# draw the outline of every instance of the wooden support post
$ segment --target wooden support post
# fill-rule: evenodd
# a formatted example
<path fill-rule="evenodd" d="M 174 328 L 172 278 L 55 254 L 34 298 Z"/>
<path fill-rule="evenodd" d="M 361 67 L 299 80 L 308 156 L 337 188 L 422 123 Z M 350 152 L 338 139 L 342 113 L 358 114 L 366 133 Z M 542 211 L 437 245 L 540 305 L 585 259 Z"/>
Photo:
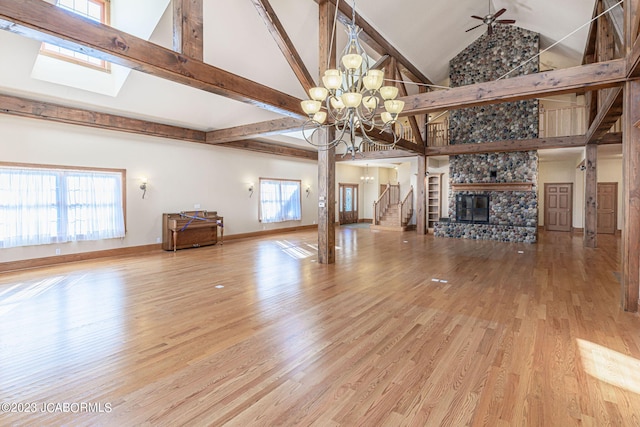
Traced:
<path fill-rule="evenodd" d="M 640 80 L 632 80 L 625 83 L 624 98 L 623 167 L 623 206 L 622 255 L 622 306 L 625 311 L 635 312 L 639 310 L 640 278 L 640 129 L 638 128 L 640 119 Z"/>
<path fill-rule="evenodd" d="M 173 0 L 173 50 L 184 55 L 199 61 L 203 61 L 203 0 Z"/>
<path fill-rule="evenodd" d="M 335 185 L 335 147 L 328 150 L 320 150 L 318 153 L 318 192 L 319 196 L 318 205 L 318 262 L 322 264 L 330 264 L 335 263 L 335 214 L 336 210 Z M 324 138 L 323 144 L 333 139 L 334 132 L 329 130 L 319 130 L 314 137 L 319 138 Z"/>
<path fill-rule="evenodd" d="M 585 213 L 584 236 L 584 246 L 594 248 L 597 246 L 597 161 L 597 145 L 589 143 L 586 147 L 586 159 L 585 163 L 586 167 L 585 176 Z"/>
<path fill-rule="evenodd" d="M 319 189 L 318 212 L 318 262 L 322 264 L 330 264 L 335 263 L 335 179 L 335 148 L 318 151 L 318 185 Z M 328 0 L 319 0 L 319 60 L 320 76 L 328 68 L 336 68 L 336 54 L 335 38 L 331 39 L 333 18 L 336 6 Z M 316 142 L 325 144 L 335 138 L 335 130 L 319 130 L 314 137 L 323 139 Z"/>
<path fill-rule="evenodd" d="M 426 205 L 427 201 L 426 188 L 426 170 L 427 156 L 418 156 L 418 169 L 416 183 L 417 188 L 416 209 L 416 229 L 418 234 L 427 234 L 428 228 L 426 218 Z"/>

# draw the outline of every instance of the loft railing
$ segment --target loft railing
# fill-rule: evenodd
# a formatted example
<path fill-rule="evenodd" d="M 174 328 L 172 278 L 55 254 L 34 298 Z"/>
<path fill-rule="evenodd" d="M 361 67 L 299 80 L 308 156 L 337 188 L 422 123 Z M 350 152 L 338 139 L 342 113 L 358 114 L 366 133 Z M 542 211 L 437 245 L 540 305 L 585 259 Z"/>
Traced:
<path fill-rule="evenodd" d="M 430 147 L 440 147 L 449 145 L 449 120 L 445 118 L 442 122 L 429 123 L 427 129 L 427 145 Z"/>
<path fill-rule="evenodd" d="M 576 105 L 567 107 L 548 109 L 550 108 L 541 108 L 539 115 L 539 138 L 581 135 L 585 134 L 587 130 L 586 106 L 582 105 Z M 449 123 L 446 118 L 443 122 L 429 123 L 427 130 L 427 145 L 430 147 L 440 147 L 449 145 Z M 621 132 L 622 127 L 621 120 L 617 120 L 609 132 Z"/>

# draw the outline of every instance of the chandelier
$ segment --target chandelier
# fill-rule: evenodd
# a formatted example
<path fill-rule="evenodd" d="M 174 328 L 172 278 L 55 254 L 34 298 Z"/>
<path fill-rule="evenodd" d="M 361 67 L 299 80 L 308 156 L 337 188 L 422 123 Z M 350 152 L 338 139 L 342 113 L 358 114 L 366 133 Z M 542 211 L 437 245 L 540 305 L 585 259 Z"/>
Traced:
<path fill-rule="evenodd" d="M 362 30 L 355 25 L 355 0 L 352 7 L 352 20 L 347 26 L 348 42 L 344 50 L 338 69 L 327 69 L 322 77 L 323 87 L 314 87 L 309 90 L 310 99 L 301 102 L 302 108 L 309 118 L 303 126 L 303 136 L 307 142 L 321 150 L 325 150 L 344 144 L 346 148 L 345 156 L 349 152 L 354 159 L 357 152 L 362 152 L 365 145 L 370 149 L 389 149 L 394 147 L 399 139 L 394 131 L 396 126 L 403 126 L 397 119 L 404 106 L 404 102 L 396 99 L 399 89 L 394 86 L 383 86 L 384 74 L 382 70 L 370 68 L 368 56 L 359 42 L 359 35 Z M 331 127 L 335 127 L 335 138 L 329 142 L 321 142 L 313 137 L 317 130 Z M 373 139 L 369 135 L 377 126 L 381 132 L 390 132 L 394 140 L 390 142 Z M 380 114 L 381 123 L 376 123 L 376 117 L 381 104 L 385 108 Z M 336 22 L 334 18 L 334 30 Z M 336 4 L 336 15 L 338 8 Z"/>

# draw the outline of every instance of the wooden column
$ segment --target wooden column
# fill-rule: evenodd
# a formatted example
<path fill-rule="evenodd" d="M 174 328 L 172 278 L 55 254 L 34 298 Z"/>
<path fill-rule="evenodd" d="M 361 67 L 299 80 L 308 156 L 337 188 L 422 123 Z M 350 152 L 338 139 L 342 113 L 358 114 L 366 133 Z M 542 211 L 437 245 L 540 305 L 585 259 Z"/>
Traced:
<path fill-rule="evenodd" d="M 199 61 L 203 61 L 203 0 L 173 0 L 173 50 L 184 55 Z"/>
<path fill-rule="evenodd" d="M 586 145 L 585 174 L 585 209 L 584 232 L 584 246 L 594 248 L 597 246 L 597 161 L 597 145 L 593 144 Z"/>
<path fill-rule="evenodd" d="M 335 184 L 335 149 L 318 151 L 318 192 L 319 196 L 318 205 L 318 263 L 329 264 L 335 263 L 335 215 L 336 211 L 335 196 L 336 191 Z M 328 0 L 319 0 L 319 72 L 321 77 L 327 68 L 336 68 L 336 54 L 335 37 L 332 44 L 331 36 L 335 5 Z M 318 131 L 316 137 L 324 139 L 318 142 L 326 143 L 335 137 L 335 132 L 331 130 Z M 333 47 L 330 52 L 330 46 Z"/>
<path fill-rule="evenodd" d="M 335 217 L 336 213 L 335 164 L 335 148 L 327 150 L 322 150 L 318 152 L 318 190 L 319 197 L 318 204 L 318 262 L 322 264 L 330 264 L 335 263 Z M 319 138 L 324 138 L 328 141 L 334 133 L 327 130 L 317 132 Z"/>
<path fill-rule="evenodd" d="M 416 202 L 417 205 L 416 210 L 416 229 L 418 234 L 427 234 L 428 228 L 426 218 L 426 205 L 427 201 L 426 188 L 426 170 L 427 156 L 418 156 L 418 167 L 416 183 L 417 188 L 416 189 L 417 193 Z"/>
<path fill-rule="evenodd" d="M 625 311 L 637 312 L 639 308 L 640 280 L 640 128 L 640 80 L 631 80 L 626 83 L 624 92 L 623 171 L 623 208 L 622 253 L 622 306 Z"/>

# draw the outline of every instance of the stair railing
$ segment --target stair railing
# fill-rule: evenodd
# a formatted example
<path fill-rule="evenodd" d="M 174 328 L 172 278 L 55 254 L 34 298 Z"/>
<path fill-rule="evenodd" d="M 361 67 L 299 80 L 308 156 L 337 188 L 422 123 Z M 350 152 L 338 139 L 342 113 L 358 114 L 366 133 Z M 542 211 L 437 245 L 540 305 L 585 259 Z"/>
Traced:
<path fill-rule="evenodd" d="M 409 191 L 404 199 L 400 204 L 400 219 L 399 217 L 400 222 L 400 226 L 406 226 L 413 213 L 413 187 L 412 185 Z"/>
<path fill-rule="evenodd" d="M 373 225 L 380 225 L 380 221 L 388 209 L 390 205 L 395 204 L 399 204 L 400 192 L 399 185 L 395 185 L 387 184 L 387 187 L 379 197 L 377 201 L 374 202 L 374 214 Z"/>

